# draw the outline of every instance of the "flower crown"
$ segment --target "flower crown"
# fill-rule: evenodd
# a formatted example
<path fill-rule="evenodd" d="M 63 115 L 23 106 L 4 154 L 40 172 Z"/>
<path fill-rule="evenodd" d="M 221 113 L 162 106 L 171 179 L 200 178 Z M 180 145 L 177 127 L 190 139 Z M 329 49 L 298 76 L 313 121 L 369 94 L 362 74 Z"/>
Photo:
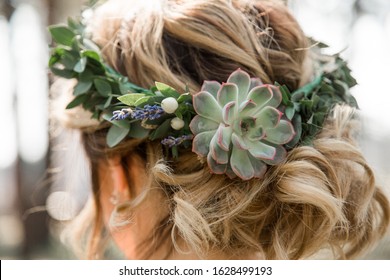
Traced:
<path fill-rule="evenodd" d="M 322 127 L 326 117 L 336 103 L 345 103 L 357 108 L 356 101 L 348 89 L 356 84 L 345 61 L 338 56 L 320 56 L 318 60 L 317 75 L 311 82 L 293 92 L 283 85 L 277 84 L 263 84 L 259 78 L 252 78 L 245 72 L 239 69 L 233 72 L 224 84 L 214 81 L 205 81 L 199 93 L 190 94 L 188 90 L 183 94 L 166 84 L 157 81 L 150 89 L 142 88 L 132 83 L 125 77 L 106 64 L 101 57 L 100 51 L 96 44 L 89 39 L 84 24 L 69 18 L 67 26 L 51 26 L 49 29 L 56 46 L 52 48 L 49 66 L 54 75 L 78 81 L 73 91 L 74 99 L 67 105 L 67 109 L 81 106 L 92 113 L 92 118 L 111 124 L 107 134 L 107 145 L 112 148 L 126 138 L 134 138 L 158 140 L 177 157 L 179 145 L 188 148 L 192 145 L 193 152 L 206 159 L 211 172 L 218 174 L 227 174 L 230 178 L 239 177 L 244 180 L 263 177 L 269 165 L 276 165 L 286 158 L 287 151 L 298 145 L 309 145 Z"/>

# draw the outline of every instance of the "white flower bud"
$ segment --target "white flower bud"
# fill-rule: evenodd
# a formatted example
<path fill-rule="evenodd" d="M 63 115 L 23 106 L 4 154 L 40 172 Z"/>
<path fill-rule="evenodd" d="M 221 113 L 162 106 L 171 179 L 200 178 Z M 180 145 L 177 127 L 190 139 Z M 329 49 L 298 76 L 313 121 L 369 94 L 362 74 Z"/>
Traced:
<path fill-rule="evenodd" d="M 176 99 L 172 97 L 167 97 L 169 98 L 165 98 L 161 103 L 161 106 L 165 112 L 169 114 L 173 113 L 177 110 L 178 106 L 178 103 Z"/>
<path fill-rule="evenodd" d="M 184 122 L 183 120 L 177 117 L 176 117 L 172 119 L 170 125 L 171 123 L 171 127 L 176 130 L 179 130 L 183 128 L 185 123 Z"/>

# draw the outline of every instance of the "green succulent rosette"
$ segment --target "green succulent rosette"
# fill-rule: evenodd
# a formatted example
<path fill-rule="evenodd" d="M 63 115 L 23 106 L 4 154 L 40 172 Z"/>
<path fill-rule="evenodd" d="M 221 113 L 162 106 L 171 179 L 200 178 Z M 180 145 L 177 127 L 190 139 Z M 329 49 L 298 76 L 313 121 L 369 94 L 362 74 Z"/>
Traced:
<path fill-rule="evenodd" d="M 230 75 L 226 83 L 221 84 L 214 81 L 205 81 L 200 92 L 193 96 L 193 105 L 197 114 L 190 123 L 190 129 L 194 135 L 193 144 L 193 152 L 202 157 L 206 157 L 208 165 L 212 172 L 216 174 L 227 174 L 230 178 L 239 177 L 244 180 L 263 177 L 267 169 L 267 165 L 275 165 L 286 159 L 286 151 L 283 145 L 291 141 L 295 134 L 294 127 L 288 119 L 282 119 L 283 112 L 278 109 L 282 102 L 282 94 L 277 86 L 262 83 L 259 78 L 252 78 L 245 72 L 239 69 Z"/>

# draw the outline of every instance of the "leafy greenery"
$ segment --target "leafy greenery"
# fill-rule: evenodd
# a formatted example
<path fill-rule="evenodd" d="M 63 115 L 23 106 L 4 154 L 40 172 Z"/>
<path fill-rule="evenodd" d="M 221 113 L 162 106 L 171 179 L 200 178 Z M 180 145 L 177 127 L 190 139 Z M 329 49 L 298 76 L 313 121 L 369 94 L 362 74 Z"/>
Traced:
<path fill-rule="evenodd" d="M 107 135 L 107 145 L 113 147 L 127 137 L 137 138 L 162 139 L 169 137 L 176 138 L 192 134 L 189 125 L 196 114 L 192 104 L 192 95 L 187 92 L 181 95 L 177 90 L 166 84 L 159 82 L 149 89 L 142 88 L 128 81 L 128 79 L 105 63 L 102 58 L 99 47 L 89 38 L 82 20 L 69 19 L 67 25 L 58 25 L 49 27 L 54 44 L 49 62 L 49 66 L 53 74 L 68 79 L 76 79 L 77 83 L 73 91 L 74 98 L 67 106 L 67 110 L 80 106 L 92 113 L 93 118 L 113 123 Z M 296 133 L 294 137 L 285 147 L 290 149 L 297 145 L 309 145 L 322 126 L 331 108 L 338 103 L 346 103 L 357 108 L 356 101 L 349 91 L 356 83 L 345 61 L 336 55 L 332 57 L 321 55 L 318 61 L 318 74 L 314 80 L 294 92 L 290 92 L 286 86 L 277 84 L 282 94 L 282 104 L 280 108 L 293 125 Z M 174 98 L 177 102 L 178 108 L 172 113 L 166 112 L 157 118 L 135 118 L 131 112 L 135 111 L 142 115 L 143 112 L 147 117 L 147 109 L 157 105 L 161 106 L 162 101 L 167 98 Z M 184 120 L 184 127 L 178 130 L 171 128 L 171 120 L 176 117 Z M 172 154 L 177 155 L 177 146 L 171 147 Z M 188 148 L 189 142 L 184 141 L 183 145 Z M 318 44 L 318 49 L 327 46 Z M 118 118 L 125 115 L 124 120 Z"/>
<path fill-rule="evenodd" d="M 150 89 L 142 88 L 128 81 L 126 77 L 104 63 L 99 48 L 87 35 L 86 28 L 81 20 L 69 19 L 67 26 L 57 25 L 49 27 L 54 44 L 48 66 L 53 74 L 68 79 L 76 79 L 77 83 L 73 91 L 74 98 L 67 106 L 67 110 L 81 105 L 85 109 L 91 112 L 93 117 L 100 120 L 104 114 L 103 120 L 113 123 L 107 135 L 107 145 L 112 147 L 118 144 L 126 137 L 140 138 L 161 139 L 168 136 L 177 137 L 190 133 L 189 124 L 194 114 L 191 103 L 191 97 L 188 93 L 182 95 L 170 86 L 159 82 Z M 167 97 L 178 99 L 179 107 L 174 114 L 162 117 L 157 120 L 125 120 L 121 121 L 111 120 L 114 111 L 128 107 L 141 109 L 148 105 L 160 104 Z M 185 121 L 185 126 L 179 132 L 167 125 L 176 116 Z M 124 126 L 123 122 L 129 124 Z"/>
<path fill-rule="evenodd" d="M 296 135 L 292 141 L 286 145 L 289 149 L 299 143 L 302 145 L 310 145 L 316 134 L 320 131 L 327 116 L 335 104 L 339 104 L 346 103 L 353 107 L 358 107 L 355 98 L 350 94 L 349 89 L 357 84 L 356 80 L 352 77 L 351 72 L 346 63 L 338 54 L 331 57 L 322 56 L 323 60 L 319 60 L 318 71 L 320 74 L 312 81 L 294 92 L 290 93 L 287 87 L 279 85 L 282 92 L 284 106 L 286 106 L 285 113 L 288 119 L 291 119 L 296 131 Z"/>

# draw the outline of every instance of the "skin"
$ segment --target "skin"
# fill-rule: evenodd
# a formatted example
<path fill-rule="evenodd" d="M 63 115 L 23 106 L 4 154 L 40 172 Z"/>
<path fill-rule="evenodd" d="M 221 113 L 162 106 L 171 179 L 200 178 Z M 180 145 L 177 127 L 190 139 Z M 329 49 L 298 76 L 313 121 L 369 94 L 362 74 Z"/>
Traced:
<path fill-rule="evenodd" d="M 110 219 L 115 207 L 112 201 L 113 193 L 119 193 L 119 203 L 133 200 L 142 195 L 143 187 L 148 179 L 144 166 L 144 161 L 139 155 L 132 155 L 127 162 L 128 170 L 124 170 L 118 157 L 113 158 L 99 164 L 100 197 L 105 225 L 110 225 Z M 147 195 L 149 196 L 134 208 L 130 216 L 131 221 L 127 225 L 118 227 L 108 226 L 112 237 L 118 247 L 123 253 L 127 259 L 142 259 L 143 252 L 139 249 L 139 245 L 141 244 L 162 218 L 168 214 L 168 209 L 167 204 L 164 204 L 164 198 L 160 191 L 156 190 L 151 190 Z M 178 244 L 183 252 L 175 251 L 177 250 L 170 251 L 168 242 L 152 253 L 151 259 L 178 259 L 182 260 L 189 259 L 231 259 L 232 257 L 217 251 L 211 251 L 201 257 L 189 249 L 182 240 L 177 240 Z M 249 254 L 238 258 L 243 259 L 257 259 L 262 258 L 257 254 Z M 127 183 L 125 171 L 129 172 L 130 182 L 131 186 Z M 166 257 L 168 251 L 172 252 Z M 233 259 L 237 259 L 236 255 Z"/>
<path fill-rule="evenodd" d="M 125 171 L 120 163 L 119 157 L 111 159 L 104 163 L 99 164 L 100 196 L 102 207 L 104 221 L 106 225 L 111 225 L 110 221 L 111 215 L 114 210 L 115 206 L 112 201 L 112 197 L 116 192 L 119 199 L 118 204 L 131 200 L 141 195 L 143 184 L 148 180 L 143 165 L 143 160 L 137 156 L 133 156 L 128 161 L 129 170 L 131 181 L 130 187 L 126 179 Z M 163 209 L 160 196 L 154 195 L 152 190 L 147 199 L 140 203 L 130 215 L 126 215 L 130 220 L 129 225 L 118 227 L 109 226 L 112 237 L 118 247 L 128 259 L 140 259 L 143 252 L 139 249 L 139 245 L 144 240 L 146 233 L 151 232 L 155 225 L 158 221 L 160 216 L 156 215 L 156 206 L 161 205 L 157 208 L 160 210 L 160 215 L 166 213 L 167 209 Z M 157 251 L 153 257 L 154 259 L 161 258 L 162 252 Z"/>

